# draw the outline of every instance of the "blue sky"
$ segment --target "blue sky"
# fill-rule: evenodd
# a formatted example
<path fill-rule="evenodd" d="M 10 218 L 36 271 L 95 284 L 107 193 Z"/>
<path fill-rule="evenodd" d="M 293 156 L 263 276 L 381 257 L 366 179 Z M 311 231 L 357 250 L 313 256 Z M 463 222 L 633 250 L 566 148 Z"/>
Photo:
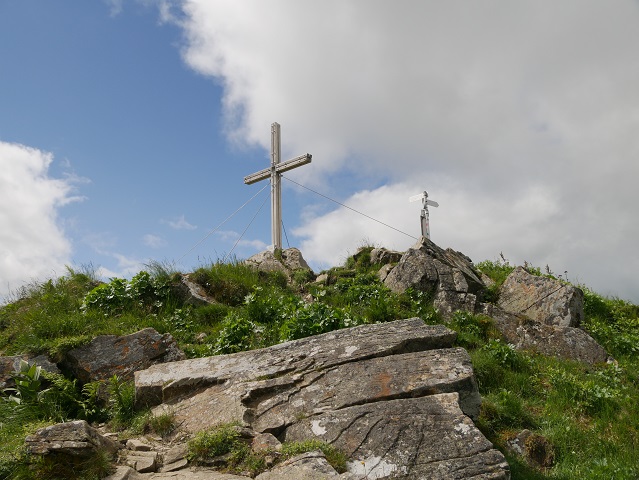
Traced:
<path fill-rule="evenodd" d="M 476 261 L 498 258 L 501 251 L 512 263 L 532 262 L 602 292 L 639 302 L 637 236 L 639 128 L 639 5 L 635 0 L 543 2 L 406 1 L 399 4 L 374 0 L 345 2 L 160 0 L 22 1 L 1 0 L 0 7 L 0 294 L 4 295 L 28 281 L 64 273 L 65 266 L 93 265 L 105 277 L 132 275 L 150 261 L 173 262 L 184 272 L 228 254 L 267 196 L 266 190 L 212 236 L 208 233 L 263 187 L 243 185 L 243 176 L 268 166 L 271 122 L 281 123 L 283 159 L 309 152 L 314 162 L 287 174 L 291 179 L 417 237 L 420 206 L 407 198 L 425 189 L 441 206 L 431 210 L 431 238 L 442 247 L 461 251 Z M 298 246 L 315 271 L 339 263 L 365 242 L 405 251 L 415 241 L 284 180 L 284 222 L 290 246 Z M 232 253 L 244 259 L 270 245 L 270 215 L 268 201 Z"/>

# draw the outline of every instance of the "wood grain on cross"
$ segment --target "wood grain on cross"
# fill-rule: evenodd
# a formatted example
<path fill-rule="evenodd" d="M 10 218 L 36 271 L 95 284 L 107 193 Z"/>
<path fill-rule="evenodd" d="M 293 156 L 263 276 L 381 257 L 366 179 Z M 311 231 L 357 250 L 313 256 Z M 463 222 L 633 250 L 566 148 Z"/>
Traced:
<path fill-rule="evenodd" d="M 271 167 L 267 168 L 247 176 L 244 179 L 244 183 L 249 185 L 265 179 L 270 178 L 271 184 L 271 216 L 272 220 L 271 224 L 272 240 L 274 251 L 282 251 L 282 218 L 281 195 L 281 175 L 285 172 L 311 162 L 312 156 L 308 153 L 294 158 L 280 164 L 280 152 L 281 142 L 280 125 L 274 122 L 271 126 Z"/>

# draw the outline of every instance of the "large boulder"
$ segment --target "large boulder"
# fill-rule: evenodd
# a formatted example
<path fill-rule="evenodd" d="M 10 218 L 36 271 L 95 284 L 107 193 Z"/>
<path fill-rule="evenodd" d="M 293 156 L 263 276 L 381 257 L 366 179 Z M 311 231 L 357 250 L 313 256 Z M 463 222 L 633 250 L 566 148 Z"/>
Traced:
<path fill-rule="evenodd" d="M 102 335 L 95 338 L 88 344 L 70 351 L 66 355 L 62 363 L 63 367 L 67 369 L 83 383 L 108 379 L 115 375 L 125 380 L 132 380 L 134 372 L 147 368 L 155 364 L 182 360 L 186 357 L 178 347 L 176 342 L 170 334 L 160 335 L 154 328 L 146 328 L 135 333 L 123 336 L 111 335 Z"/>
<path fill-rule="evenodd" d="M 540 323 L 562 327 L 578 327 L 583 319 L 583 292 L 578 288 L 555 279 L 530 274 L 522 267 L 517 267 L 508 277 L 500 288 L 498 306 L 507 313 L 520 314 Z"/>
<path fill-rule="evenodd" d="M 320 455 L 309 455 L 276 468 L 259 478 L 317 478 L 304 470 L 320 473 L 319 478 L 421 478 L 427 474 L 431 478 L 508 478 L 509 472 L 505 459 L 475 427 L 471 418 L 479 414 L 480 399 L 469 356 L 464 349 L 452 347 L 457 334 L 442 325 L 426 325 L 421 319 L 413 318 L 384 324 L 366 325 L 293 341 L 263 349 L 221 356 L 155 365 L 135 373 L 136 399 L 141 405 L 154 406 L 154 414 L 169 410 L 183 429 L 195 432 L 226 422 L 238 422 L 259 434 L 271 434 L 279 440 L 296 441 L 319 439 L 335 445 L 350 454 L 349 472 L 339 477 L 325 464 Z"/>
<path fill-rule="evenodd" d="M 531 351 L 568 360 L 578 361 L 590 364 L 602 363 L 611 360 L 604 348 L 586 332 L 580 328 L 549 325 L 534 321 L 526 317 L 505 312 L 498 307 L 492 306 L 486 306 L 486 313 L 494 319 L 495 325 L 503 336 L 505 341 L 519 350 Z"/>
<path fill-rule="evenodd" d="M 474 312 L 485 286 L 481 279 L 481 274 L 477 271 L 468 257 L 451 249 L 444 250 L 423 236 L 419 242 L 407 251 L 401 258 L 399 262 L 384 278 L 384 283 L 388 288 L 397 293 L 403 292 L 410 288 L 428 293 L 433 296 L 435 308 L 447 319 L 457 310 L 465 310 Z"/>

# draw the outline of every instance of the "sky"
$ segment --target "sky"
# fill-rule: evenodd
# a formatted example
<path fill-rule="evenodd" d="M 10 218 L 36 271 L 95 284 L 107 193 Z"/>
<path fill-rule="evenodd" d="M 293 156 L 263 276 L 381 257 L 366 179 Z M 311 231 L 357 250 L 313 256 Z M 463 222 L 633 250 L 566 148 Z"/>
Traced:
<path fill-rule="evenodd" d="M 65 274 L 68 268 L 93 270 L 103 278 L 128 277 L 156 262 L 186 272 L 215 261 L 247 258 L 271 245 L 269 191 L 266 181 L 246 186 L 243 177 L 269 166 L 271 123 L 279 122 L 282 133 L 282 161 L 310 152 L 312 163 L 286 173 L 283 182 L 284 247 L 298 247 L 315 272 L 342 263 L 363 244 L 405 251 L 420 237 L 420 202 L 409 203 L 408 198 L 425 190 L 440 207 L 430 209 L 431 239 L 440 246 L 463 252 L 474 261 L 506 259 L 513 264 L 529 263 L 598 292 L 639 303 L 638 205 L 639 196 L 639 0 L 492 0 L 312 1 L 302 0 L 55 0 L 0 0 L 0 298 L 11 298 L 22 285 Z"/>

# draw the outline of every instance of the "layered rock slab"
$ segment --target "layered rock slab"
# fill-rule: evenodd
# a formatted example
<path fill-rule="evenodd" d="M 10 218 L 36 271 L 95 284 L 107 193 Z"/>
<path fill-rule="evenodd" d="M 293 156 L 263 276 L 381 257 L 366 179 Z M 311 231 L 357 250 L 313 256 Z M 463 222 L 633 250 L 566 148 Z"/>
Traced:
<path fill-rule="evenodd" d="M 415 318 L 382 324 L 361 326 L 286 343 L 265 349 L 154 366 L 135 374 L 139 401 L 172 411 L 183 429 L 194 432 L 235 420 L 259 432 L 268 432 L 283 440 L 303 440 L 319 437 L 355 455 L 348 471 L 357 478 L 437 478 L 508 478 L 508 467 L 503 457 L 474 426 L 469 416 L 478 415 L 480 399 L 467 351 L 452 347 L 456 334 L 442 325 L 430 326 Z M 330 436 L 328 425 L 352 425 L 354 434 Z M 396 431 L 397 439 L 389 443 L 391 433 Z M 427 444 L 442 445 L 434 451 Z M 372 427 L 365 433 L 365 425 Z"/>
<path fill-rule="evenodd" d="M 411 479 L 464 479 L 468 478 L 509 479 L 509 468 L 504 458 L 481 433 L 460 409 L 456 392 L 416 398 L 384 401 L 355 406 L 314 415 L 299 421 L 285 431 L 285 441 L 302 441 L 312 437 L 329 443 L 344 451 L 351 460 L 348 465 L 349 472 L 370 479 L 400 478 Z"/>
<path fill-rule="evenodd" d="M 154 406 L 184 395 L 192 396 L 194 392 L 216 385 L 222 390 L 228 389 L 231 383 L 246 382 L 258 379 L 274 379 L 307 371 L 325 369 L 342 364 L 372 358 L 411 352 L 450 347 L 456 337 L 456 333 L 441 325 L 426 325 L 419 317 L 382 324 L 368 325 L 333 332 L 284 343 L 268 348 L 226 355 L 187 360 L 165 364 L 154 365 L 144 370 L 135 372 L 136 400 L 137 405 Z"/>

